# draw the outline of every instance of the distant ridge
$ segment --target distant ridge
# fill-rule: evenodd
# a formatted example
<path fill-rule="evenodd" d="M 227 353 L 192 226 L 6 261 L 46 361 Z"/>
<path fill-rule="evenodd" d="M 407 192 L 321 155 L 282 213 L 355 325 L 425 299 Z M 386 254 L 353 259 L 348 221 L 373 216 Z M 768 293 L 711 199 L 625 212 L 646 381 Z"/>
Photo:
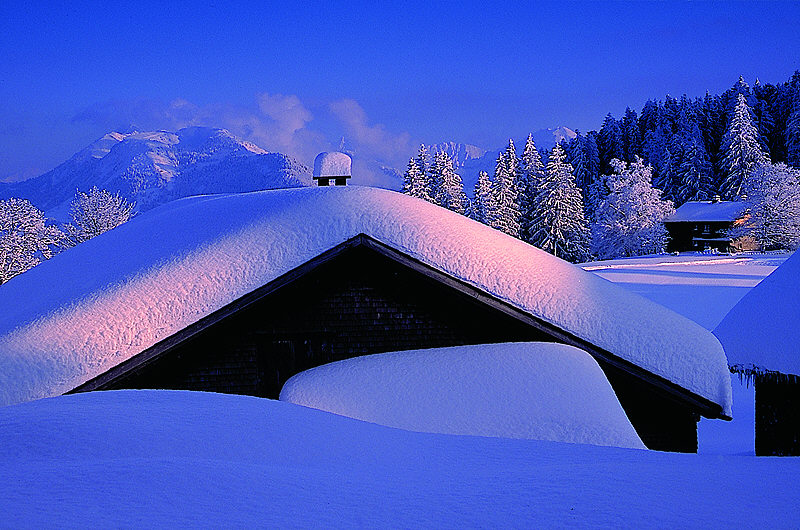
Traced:
<path fill-rule="evenodd" d="M 143 211 L 184 196 L 213 193 L 241 192 L 265 189 L 306 186 L 311 184 L 310 169 L 290 157 L 279 153 L 270 153 L 251 143 L 238 139 L 223 128 L 189 127 L 174 132 L 156 131 L 109 132 L 54 169 L 38 177 L 15 183 L 0 183 L 0 199 L 15 197 L 27 199 L 50 216 L 64 221 L 67 216 L 69 204 L 77 189 L 85 191 L 94 186 L 109 190 L 137 203 L 137 210 Z"/>
<path fill-rule="evenodd" d="M 479 172 L 484 171 L 491 175 L 493 174 L 498 154 L 505 149 L 505 145 L 495 150 L 486 150 L 470 144 L 451 142 L 443 142 L 427 146 L 432 154 L 438 151 L 443 151 L 453 158 L 455 168 L 463 180 L 466 193 L 471 195 Z M 532 133 L 535 145 L 539 151 L 552 149 L 555 145 L 563 140 L 569 141 L 578 135 L 568 127 L 561 126 L 553 128 L 542 129 Z M 514 139 L 517 150 L 517 155 L 521 156 L 525 143 L 526 137 Z"/>

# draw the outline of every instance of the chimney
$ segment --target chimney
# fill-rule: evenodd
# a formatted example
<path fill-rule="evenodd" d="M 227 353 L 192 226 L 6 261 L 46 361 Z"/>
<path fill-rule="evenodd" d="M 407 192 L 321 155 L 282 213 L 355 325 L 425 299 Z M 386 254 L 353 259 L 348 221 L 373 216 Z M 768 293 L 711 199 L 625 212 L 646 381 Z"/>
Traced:
<path fill-rule="evenodd" d="M 721 196 L 719 195 L 714 195 L 712 201 L 710 202 L 714 203 L 718 203 L 721 202 Z"/>
<path fill-rule="evenodd" d="M 314 164 L 313 179 L 317 182 L 318 186 L 327 186 L 332 185 L 339 186 L 343 186 L 347 185 L 347 181 L 351 176 L 351 170 L 352 160 L 350 156 L 341 152 L 321 152 L 315 159 Z"/>

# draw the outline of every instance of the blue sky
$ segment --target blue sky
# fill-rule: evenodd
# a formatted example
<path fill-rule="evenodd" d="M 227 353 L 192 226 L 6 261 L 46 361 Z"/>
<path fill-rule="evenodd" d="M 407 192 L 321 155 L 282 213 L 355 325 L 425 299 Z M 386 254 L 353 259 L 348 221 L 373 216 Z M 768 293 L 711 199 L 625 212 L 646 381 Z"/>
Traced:
<path fill-rule="evenodd" d="M 562 125 L 583 130 L 597 128 L 608 111 L 619 117 L 627 105 L 639 110 L 647 98 L 722 92 L 743 75 L 748 82 L 784 82 L 800 65 L 800 2 L 636 2 L 482 3 L 460 2 L 326 3 L 325 8 L 302 2 L 255 2 L 247 4 L 216 0 L 209 2 L 108 2 L 59 7 L 41 3 L 3 2 L 0 11 L 0 177 L 37 174 L 51 168 L 106 132 L 133 124 L 143 128 L 172 128 L 190 124 L 224 126 L 268 149 L 289 152 L 309 164 L 315 151 L 337 147 L 341 136 L 356 153 L 393 163 L 407 159 L 419 142 L 460 141 L 492 149 L 537 129 Z"/>

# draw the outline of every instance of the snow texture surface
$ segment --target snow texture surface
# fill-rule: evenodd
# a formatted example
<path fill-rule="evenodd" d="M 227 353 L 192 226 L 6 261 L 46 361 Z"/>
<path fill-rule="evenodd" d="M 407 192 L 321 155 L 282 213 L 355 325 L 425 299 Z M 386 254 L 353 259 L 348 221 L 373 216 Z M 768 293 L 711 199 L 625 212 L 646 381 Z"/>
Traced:
<path fill-rule="evenodd" d="M 350 176 L 352 160 L 350 156 L 344 153 L 338 152 L 322 152 L 315 158 L 313 177 L 346 176 Z"/>
<path fill-rule="evenodd" d="M 348 528 L 352 527 L 431 528 L 643 528 L 787 528 L 800 521 L 797 478 L 800 473 L 800 459 L 680 454 L 539 441 L 418 433 L 384 427 L 282 402 L 244 396 L 170 391 L 120 391 L 69 395 L 0 409 L 0 527 L 21 528 L 145 527 L 150 528 Z"/>
<path fill-rule="evenodd" d="M 395 192 L 365 187 L 331 187 L 276 190 L 239 194 L 196 197 L 171 202 L 57 256 L 2 285 L 0 295 L 0 405 L 60 394 L 107 370 L 218 309 L 356 235 L 364 233 L 673 382 L 721 405 L 727 415 L 731 409 L 731 390 L 725 355 L 717 339 L 702 327 L 669 310 L 527 244 L 453 212 Z"/>
<path fill-rule="evenodd" d="M 717 202 L 707 201 L 691 201 L 685 203 L 676 210 L 674 214 L 664 220 L 667 222 L 731 222 L 741 217 L 751 204 L 740 201 L 721 201 Z"/>
<path fill-rule="evenodd" d="M 358 357 L 316 367 L 296 375 L 285 384 L 280 396 L 281 400 L 381 425 L 422 432 L 532 439 L 645 449 L 597 362 L 587 353 L 571 346 L 551 343 L 505 343 L 396 352 Z"/>
<path fill-rule="evenodd" d="M 742 298 L 731 310 L 713 332 L 723 344 L 731 364 L 759 370 L 775 371 L 800 376 L 800 350 L 798 346 L 798 331 L 800 327 L 800 253 L 795 252 L 789 259 Z"/>

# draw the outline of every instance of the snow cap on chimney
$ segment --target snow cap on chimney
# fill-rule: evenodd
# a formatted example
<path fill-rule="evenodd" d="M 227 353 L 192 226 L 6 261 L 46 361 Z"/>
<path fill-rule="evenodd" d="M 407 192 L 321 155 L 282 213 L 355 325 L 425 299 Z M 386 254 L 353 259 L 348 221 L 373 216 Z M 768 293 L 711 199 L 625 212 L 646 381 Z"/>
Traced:
<path fill-rule="evenodd" d="M 351 170 L 352 160 L 350 156 L 341 152 L 321 152 L 315 159 L 314 164 L 313 179 L 316 180 L 319 186 L 330 186 L 333 179 L 333 185 L 346 185 L 347 179 L 351 178 Z"/>

